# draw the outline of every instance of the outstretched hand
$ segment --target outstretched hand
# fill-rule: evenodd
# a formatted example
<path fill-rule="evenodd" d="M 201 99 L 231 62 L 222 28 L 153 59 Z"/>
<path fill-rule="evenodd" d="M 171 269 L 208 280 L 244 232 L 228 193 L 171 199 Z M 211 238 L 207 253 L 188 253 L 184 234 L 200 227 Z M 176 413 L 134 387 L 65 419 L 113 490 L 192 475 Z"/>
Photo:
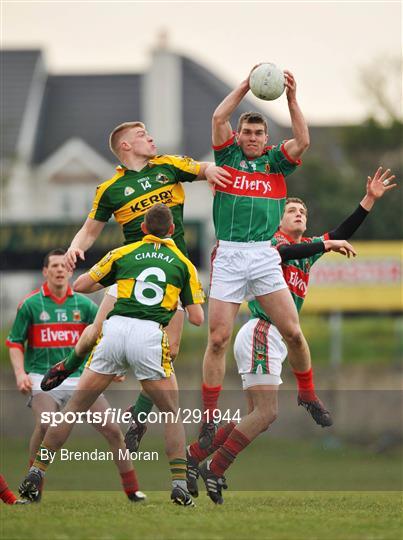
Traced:
<path fill-rule="evenodd" d="M 70 247 L 67 251 L 64 257 L 64 260 L 66 268 L 69 272 L 72 272 L 76 267 L 77 259 L 80 258 L 81 260 L 85 260 L 85 258 L 84 251 L 80 249 Z"/>
<path fill-rule="evenodd" d="M 398 185 L 395 183 L 391 183 L 395 180 L 395 175 L 391 175 L 391 170 L 387 169 L 383 172 L 383 168 L 379 167 L 375 173 L 373 177 L 368 176 L 366 188 L 366 192 L 368 196 L 374 199 L 378 199 L 382 197 L 384 193 L 392 189 Z"/>
<path fill-rule="evenodd" d="M 209 165 L 205 171 L 205 176 L 208 183 L 214 194 L 215 192 L 215 187 L 218 186 L 225 188 L 228 185 L 232 184 L 231 175 L 227 170 L 221 167 L 214 165 Z"/>
<path fill-rule="evenodd" d="M 355 257 L 357 254 L 355 250 L 351 244 L 345 240 L 325 240 L 324 243 L 326 251 L 332 251 L 337 252 L 349 258 L 351 256 Z"/>

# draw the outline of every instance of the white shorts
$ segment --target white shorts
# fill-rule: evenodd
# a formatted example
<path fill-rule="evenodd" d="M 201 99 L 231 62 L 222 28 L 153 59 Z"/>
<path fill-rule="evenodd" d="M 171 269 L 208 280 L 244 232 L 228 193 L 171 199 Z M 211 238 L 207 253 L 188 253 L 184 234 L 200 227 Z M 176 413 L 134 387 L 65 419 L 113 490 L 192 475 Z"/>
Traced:
<path fill-rule="evenodd" d="M 72 395 L 79 381 L 79 377 L 69 377 L 59 386 L 47 392 L 45 392 L 41 389 L 40 384 L 44 376 L 43 374 L 29 373 L 29 376 L 32 382 L 32 391 L 31 389 L 32 396 L 42 393 L 48 395 L 53 398 L 60 408 L 63 408 Z"/>
<path fill-rule="evenodd" d="M 253 318 L 241 327 L 236 337 L 234 345 L 234 353 L 238 368 L 238 371 L 241 376 L 244 389 L 256 385 L 280 385 L 282 382 L 281 378 L 282 364 L 287 355 L 287 349 L 277 328 L 268 322 L 261 319 Z"/>
<path fill-rule="evenodd" d="M 102 338 L 94 349 L 86 365 L 91 370 L 98 373 L 122 375 L 126 373 L 127 369 L 131 368 L 137 380 L 158 380 L 169 377 L 173 371 L 166 332 L 160 326 L 157 322 L 115 315 L 103 322 Z"/>
<path fill-rule="evenodd" d="M 281 268 L 281 258 L 277 250 L 271 246 L 271 242 L 254 242 L 248 243 L 223 241 L 219 240 L 214 248 L 211 260 L 210 290 L 209 297 L 223 301 L 241 304 L 245 299 L 249 300 L 254 297 L 263 295 L 287 288 Z"/>
<path fill-rule="evenodd" d="M 105 294 L 109 295 L 114 298 L 118 298 L 118 288 L 117 283 L 116 283 L 112 285 L 107 289 Z M 184 311 L 184 308 L 182 307 L 180 299 L 178 301 L 177 311 Z"/>

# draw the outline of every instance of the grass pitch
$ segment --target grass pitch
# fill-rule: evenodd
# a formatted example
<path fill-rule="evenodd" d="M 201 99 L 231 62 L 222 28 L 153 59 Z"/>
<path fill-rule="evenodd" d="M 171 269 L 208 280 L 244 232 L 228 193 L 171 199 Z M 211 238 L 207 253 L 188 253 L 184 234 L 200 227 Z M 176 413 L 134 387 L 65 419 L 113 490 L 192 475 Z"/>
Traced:
<path fill-rule="evenodd" d="M 401 506 L 401 493 L 391 492 L 231 492 L 225 493 L 225 504 L 215 507 L 205 494 L 201 493 L 194 508 L 177 507 L 169 502 L 169 492 L 149 492 L 148 502 L 132 504 L 127 501 L 122 493 L 112 492 L 70 492 L 47 492 L 41 504 L 16 507 L 1 505 L 1 538 L 6 539 L 47 539 L 51 540 L 84 539 L 120 540 L 131 539 L 207 539 L 211 540 L 252 538 L 280 540 L 309 539 L 343 540 L 362 539 L 381 540 L 401 538 L 402 519 Z"/>
<path fill-rule="evenodd" d="M 227 475 L 230 489 L 224 493 L 224 506 L 215 506 L 202 490 L 196 500 L 196 508 L 177 507 L 170 502 L 168 491 L 157 491 L 159 486 L 169 487 L 169 475 L 161 441 L 150 436 L 145 438 L 142 447 L 161 451 L 161 459 L 158 463 L 135 462 L 141 488 L 149 496 L 145 503 L 130 503 L 119 489 L 119 479 L 113 464 L 96 462 L 56 463 L 49 469 L 42 503 L 28 506 L 0 506 L 0 539 L 49 540 L 73 540 L 90 539 L 105 540 L 148 539 L 234 540 L 238 539 L 275 540 L 400 540 L 402 531 L 401 458 L 400 449 L 379 456 L 364 449 L 345 447 L 328 449 L 317 441 L 284 441 L 262 436 L 238 459 Z M 14 490 L 26 472 L 27 441 L 8 440 L 6 444 L 0 445 L 2 461 L 1 470 Z M 70 448 L 90 449 L 101 445 L 102 440 L 72 437 Z"/>

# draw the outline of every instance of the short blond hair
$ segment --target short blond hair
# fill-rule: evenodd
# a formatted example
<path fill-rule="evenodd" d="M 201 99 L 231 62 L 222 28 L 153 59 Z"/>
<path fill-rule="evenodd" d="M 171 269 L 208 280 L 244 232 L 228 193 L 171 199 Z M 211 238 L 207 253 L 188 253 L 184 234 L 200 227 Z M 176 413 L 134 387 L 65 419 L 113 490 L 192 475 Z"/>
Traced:
<path fill-rule="evenodd" d="M 135 127 L 139 127 L 145 130 L 145 125 L 139 121 L 133 121 L 131 122 L 125 122 L 115 127 L 111 133 L 109 137 L 109 147 L 112 152 L 116 157 L 121 158 L 118 152 L 119 148 L 120 137 L 117 136 L 124 131 Z"/>

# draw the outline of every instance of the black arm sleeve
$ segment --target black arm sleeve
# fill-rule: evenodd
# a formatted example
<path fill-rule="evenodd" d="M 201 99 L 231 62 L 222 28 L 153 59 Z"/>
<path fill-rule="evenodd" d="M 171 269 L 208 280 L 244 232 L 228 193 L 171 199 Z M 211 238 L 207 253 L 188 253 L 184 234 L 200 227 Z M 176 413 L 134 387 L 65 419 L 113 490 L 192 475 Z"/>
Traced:
<path fill-rule="evenodd" d="M 369 213 L 368 211 L 364 209 L 361 205 L 358 205 L 357 209 L 344 221 L 335 229 L 329 232 L 329 239 L 334 240 L 344 240 L 348 239 L 353 235 L 363 222 Z"/>
<path fill-rule="evenodd" d="M 313 242 L 311 243 L 304 243 L 289 245 L 284 245 L 279 247 L 278 250 L 282 260 L 282 262 L 286 262 L 287 260 L 300 259 L 310 257 L 316 254 L 322 253 L 326 250 L 323 242 Z"/>

